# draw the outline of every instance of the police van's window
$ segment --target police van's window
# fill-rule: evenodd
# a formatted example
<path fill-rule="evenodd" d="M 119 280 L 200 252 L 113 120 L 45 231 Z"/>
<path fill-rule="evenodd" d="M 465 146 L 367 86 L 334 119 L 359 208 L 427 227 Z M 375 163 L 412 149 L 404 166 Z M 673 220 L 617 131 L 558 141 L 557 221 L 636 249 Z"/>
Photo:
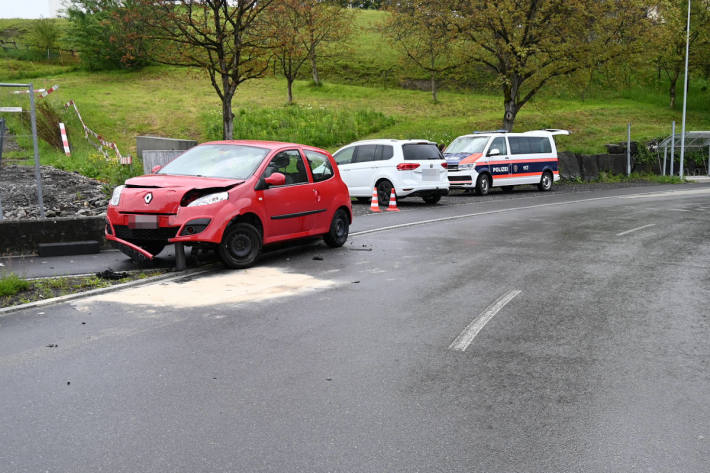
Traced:
<path fill-rule="evenodd" d="M 420 144 L 406 144 L 402 146 L 403 152 L 403 156 L 405 160 L 437 160 L 444 159 L 436 145 L 432 143 L 424 143 Z"/>
<path fill-rule="evenodd" d="M 489 150 L 498 149 L 500 155 L 506 155 L 507 153 L 507 148 L 505 140 L 505 138 L 501 137 L 499 137 L 494 139 L 489 148 Z"/>
<path fill-rule="evenodd" d="M 456 138 L 446 149 L 445 153 L 467 153 L 471 154 L 476 153 L 482 153 L 489 140 L 489 136 L 475 136 L 473 137 L 467 136 Z"/>
<path fill-rule="evenodd" d="M 509 137 L 508 139 L 510 144 L 511 154 L 523 154 L 546 153 L 551 153 L 552 151 L 549 138 L 545 137 Z"/>
<path fill-rule="evenodd" d="M 376 160 L 388 160 L 392 158 L 394 153 L 393 152 L 393 147 L 388 145 L 378 145 L 377 147 Z"/>
<path fill-rule="evenodd" d="M 363 145 L 357 147 L 357 152 L 354 159 L 353 158 L 353 163 L 369 162 L 375 160 L 375 156 L 377 145 Z"/>
<path fill-rule="evenodd" d="M 350 147 L 342 150 L 335 154 L 334 158 L 337 164 L 341 165 L 346 164 L 350 164 L 352 161 L 353 154 L 355 150 L 355 147 Z"/>

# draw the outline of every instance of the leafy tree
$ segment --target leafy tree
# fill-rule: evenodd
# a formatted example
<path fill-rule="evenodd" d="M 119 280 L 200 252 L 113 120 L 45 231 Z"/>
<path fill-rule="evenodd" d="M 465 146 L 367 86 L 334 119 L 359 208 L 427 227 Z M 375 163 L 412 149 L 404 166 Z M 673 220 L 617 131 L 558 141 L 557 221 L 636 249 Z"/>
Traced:
<path fill-rule="evenodd" d="M 553 78 L 566 75 L 591 64 L 599 65 L 632 53 L 642 42 L 650 20 L 646 3 L 641 0 L 453 0 L 437 2 L 442 8 L 451 8 L 454 12 L 454 22 L 461 38 L 468 42 L 469 59 L 491 70 L 497 76 L 497 84 L 503 91 L 504 107 L 503 128 L 512 131 L 517 113 L 527 103 Z"/>
<path fill-rule="evenodd" d="M 263 25 L 259 30 L 264 42 L 272 52 L 272 56 L 279 65 L 287 81 L 288 97 L 288 103 L 293 104 L 293 84 L 302 66 L 309 59 L 309 50 L 306 46 L 308 35 L 306 29 L 306 20 L 305 11 L 309 2 L 303 2 L 299 0 L 281 0 L 272 4 L 262 17 Z"/>
<path fill-rule="evenodd" d="M 316 61 L 320 57 L 318 52 L 321 46 L 342 42 L 352 34 L 353 13 L 339 7 L 333 3 L 320 0 L 306 0 L 301 2 L 301 14 L 305 21 L 305 31 L 306 35 L 304 44 L 309 51 L 308 55 L 311 65 L 311 74 L 315 85 L 321 85 Z"/>
<path fill-rule="evenodd" d="M 258 35 L 262 38 L 263 44 L 271 50 L 272 57 L 279 66 L 287 81 L 289 105 L 293 102 L 293 84 L 305 62 L 310 61 L 313 80 L 316 85 L 320 84 L 317 66 L 318 47 L 326 43 L 342 40 L 351 31 L 350 27 L 351 13 L 343 10 L 336 5 L 316 0 L 281 0 L 271 4 L 262 17 Z"/>
<path fill-rule="evenodd" d="M 459 64 L 455 59 L 456 33 L 453 23 L 454 18 L 451 10 L 446 9 L 426 0 L 409 0 L 396 3 L 392 10 L 392 15 L 385 21 L 384 28 L 385 36 L 397 47 L 403 51 L 409 61 L 419 68 L 428 73 L 430 77 L 433 101 L 437 103 L 437 79 L 443 74 L 456 68 Z"/>
<path fill-rule="evenodd" d="M 35 21 L 31 25 L 29 35 L 29 39 L 33 46 L 35 46 L 41 50 L 47 52 L 47 57 L 49 58 L 51 49 L 56 49 L 61 33 L 57 20 L 42 18 Z"/>
<path fill-rule="evenodd" d="M 222 102 L 223 139 L 233 139 L 233 122 L 232 101 L 239 85 L 247 80 L 261 77 L 268 68 L 263 49 L 254 30 L 257 25 L 257 19 L 274 0 L 136 0 L 142 3 L 143 21 L 152 28 L 151 37 L 158 42 L 154 51 L 156 61 L 167 64 L 202 68 L 208 72 L 213 87 Z"/>
<path fill-rule="evenodd" d="M 341 0 L 339 2 L 342 7 L 352 8 L 371 9 L 378 9 L 382 8 L 385 1 L 381 0 L 369 0 L 355 1 Z"/>
<path fill-rule="evenodd" d="M 140 21 L 141 0 L 73 0 L 66 11 L 70 25 L 67 36 L 67 42 L 80 52 L 81 62 L 91 70 L 124 68 L 133 69 L 142 67 L 149 62 L 147 43 L 146 39 L 147 35 L 146 25 Z"/>
<path fill-rule="evenodd" d="M 661 21 L 659 27 L 659 34 L 655 36 L 655 45 L 661 54 L 658 58 L 658 66 L 668 80 L 670 107 L 674 108 L 676 104 L 676 93 L 678 80 L 683 73 L 685 64 L 686 36 L 688 1 L 684 0 L 680 2 L 671 2 L 664 4 L 664 8 L 654 11 Z M 710 56 L 706 53 L 710 48 L 710 0 L 692 0 L 691 5 L 691 28 L 689 42 L 689 69 L 703 71 L 710 67 Z"/>

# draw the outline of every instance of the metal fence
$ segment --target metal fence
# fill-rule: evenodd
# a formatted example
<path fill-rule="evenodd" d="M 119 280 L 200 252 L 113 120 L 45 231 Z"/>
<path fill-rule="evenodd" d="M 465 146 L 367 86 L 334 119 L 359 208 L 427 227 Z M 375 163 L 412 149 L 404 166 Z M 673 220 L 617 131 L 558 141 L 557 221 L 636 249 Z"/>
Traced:
<path fill-rule="evenodd" d="M 36 118 L 35 97 L 35 91 L 32 83 L 27 84 L 7 83 L 0 83 L 0 87 L 9 88 L 20 88 L 27 89 L 29 93 L 31 128 L 33 140 L 36 184 L 40 217 L 44 218 L 45 214 L 42 187 L 41 172 L 40 168 Z M 22 112 L 22 107 L 2 107 L 0 103 L 0 113 L 9 113 Z M 1 205 L 0 203 L 0 219 L 2 219 Z"/>

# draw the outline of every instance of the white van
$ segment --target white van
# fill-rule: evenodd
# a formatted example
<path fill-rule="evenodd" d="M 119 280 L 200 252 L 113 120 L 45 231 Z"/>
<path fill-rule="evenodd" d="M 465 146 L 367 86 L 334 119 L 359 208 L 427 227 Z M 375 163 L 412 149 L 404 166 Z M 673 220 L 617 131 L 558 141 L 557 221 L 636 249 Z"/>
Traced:
<path fill-rule="evenodd" d="M 478 195 L 486 195 L 492 187 L 500 187 L 505 191 L 511 191 L 514 185 L 536 184 L 541 191 L 549 191 L 555 181 L 559 180 L 557 149 L 553 137 L 555 135 L 570 135 L 568 130 L 549 129 L 515 133 L 509 133 L 504 131 L 478 132 L 456 138 L 445 150 L 444 155 L 447 161 L 448 177 L 452 189 L 474 189 Z"/>
<path fill-rule="evenodd" d="M 443 195 L 448 195 L 449 187 L 446 161 L 435 143 L 424 140 L 375 139 L 355 142 L 340 149 L 333 154 L 343 180 L 348 187 L 351 197 L 356 197 L 360 201 L 366 202 L 371 199 L 373 188 L 377 189 L 379 205 L 385 207 L 389 203 L 391 190 L 395 189 L 397 199 L 408 197 L 421 197 L 426 203 L 433 204 L 437 203 Z"/>

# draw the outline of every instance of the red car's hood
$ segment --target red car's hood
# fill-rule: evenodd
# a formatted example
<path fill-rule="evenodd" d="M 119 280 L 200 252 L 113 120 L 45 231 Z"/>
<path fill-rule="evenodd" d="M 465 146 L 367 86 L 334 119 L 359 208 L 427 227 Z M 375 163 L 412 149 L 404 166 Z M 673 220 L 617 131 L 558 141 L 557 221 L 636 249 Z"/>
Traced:
<path fill-rule="evenodd" d="M 244 182 L 243 180 L 220 178 L 190 176 L 168 175 L 146 175 L 128 179 L 126 182 L 127 187 L 169 188 L 201 189 L 208 188 L 230 187 Z"/>
<path fill-rule="evenodd" d="M 127 179 L 126 186 L 121 195 L 118 207 L 119 212 L 134 213 L 147 213 L 176 214 L 184 195 L 195 190 L 197 195 L 203 195 L 215 192 L 225 191 L 244 182 L 243 180 L 216 178 L 185 176 L 159 175 L 148 175 Z M 196 197 L 195 193 L 191 193 L 192 198 Z"/>

